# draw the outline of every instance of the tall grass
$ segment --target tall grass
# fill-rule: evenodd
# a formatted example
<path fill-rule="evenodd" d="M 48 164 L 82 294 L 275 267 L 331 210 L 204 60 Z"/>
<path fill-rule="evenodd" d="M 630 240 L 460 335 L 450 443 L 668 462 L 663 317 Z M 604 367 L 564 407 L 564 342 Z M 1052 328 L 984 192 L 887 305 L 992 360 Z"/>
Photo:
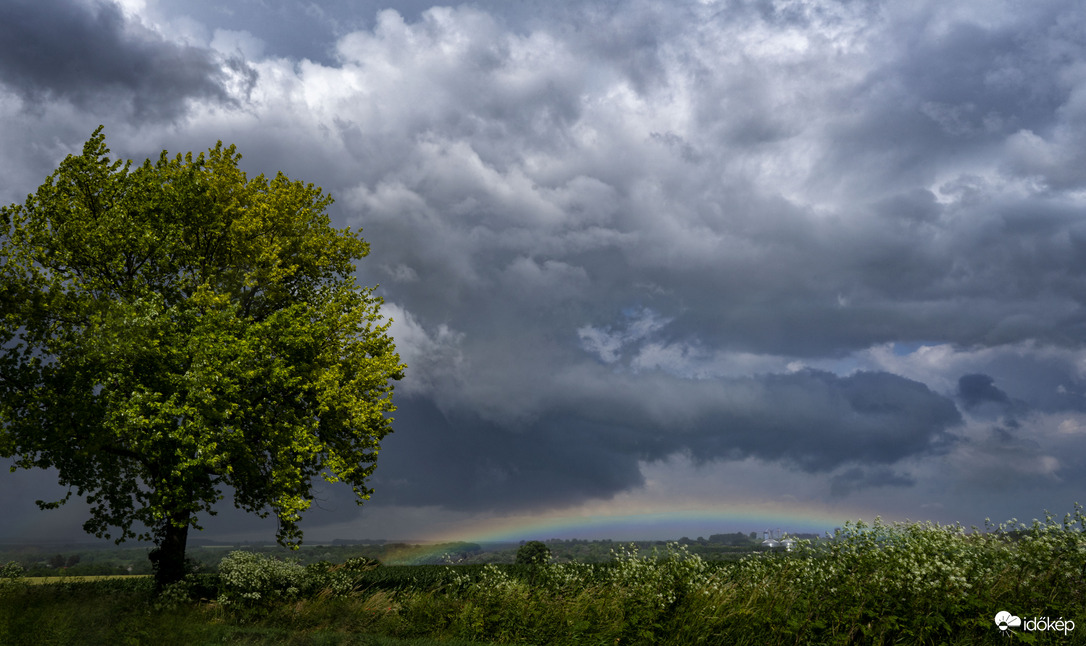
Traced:
<path fill-rule="evenodd" d="M 135 581 L 58 582 L 40 585 L 6 585 L 0 588 L 0 646 L 180 646 L 221 645 L 253 646 L 270 644 L 290 646 L 469 646 L 478 642 L 436 640 L 417 631 L 401 630 L 402 621 L 387 609 L 388 598 L 382 594 L 346 597 L 322 597 L 271 606 L 259 615 L 227 608 L 212 602 L 178 602 L 154 597 L 151 580 Z M 395 634 L 418 634 L 417 638 L 397 638 Z"/>

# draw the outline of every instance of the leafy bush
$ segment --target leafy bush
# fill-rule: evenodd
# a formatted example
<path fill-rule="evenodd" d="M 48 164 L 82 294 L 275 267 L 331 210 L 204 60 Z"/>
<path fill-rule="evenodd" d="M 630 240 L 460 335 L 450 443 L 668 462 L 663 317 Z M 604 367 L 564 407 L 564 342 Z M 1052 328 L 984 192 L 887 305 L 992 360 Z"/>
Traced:
<path fill-rule="evenodd" d="M 294 562 L 281 560 L 255 553 L 234 550 L 219 563 L 219 602 L 224 605 L 268 605 L 276 602 L 296 599 L 308 593 L 313 586 L 314 578 L 306 567 Z"/>
<path fill-rule="evenodd" d="M 536 565 L 548 563 L 551 559 L 551 553 L 546 544 L 540 541 L 529 541 L 520 547 L 517 551 L 515 559 L 515 563 L 525 565 Z"/>
<path fill-rule="evenodd" d="M 5 581 L 15 580 L 23 577 L 25 573 L 24 568 L 18 563 L 14 561 L 10 561 L 0 567 L 0 580 Z"/>
<path fill-rule="evenodd" d="M 696 582 L 714 569 L 682 547 L 669 544 L 665 553 L 642 558 L 634 547 L 613 553 L 614 561 L 607 566 L 572 563 L 506 567 L 488 565 L 476 576 L 458 571 L 448 589 L 448 596 L 456 601 L 445 621 L 449 635 L 465 639 L 544 644 L 580 643 L 584 640 L 595 643 L 657 643 L 665 637 L 667 624 Z M 411 601 L 404 601 L 405 608 L 411 607 Z"/>
<path fill-rule="evenodd" d="M 373 571 L 381 564 L 377 561 L 366 557 L 355 557 L 337 565 L 327 561 L 323 561 L 307 566 L 306 571 L 310 587 L 330 596 L 342 596 L 366 586 L 366 573 Z"/>
<path fill-rule="evenodd" d="M 0 588 L 5 587 L 10 587 L 21 584 L 25 575 L 25 570 L 19 563 L 12 561 L 0 566 Z"/>

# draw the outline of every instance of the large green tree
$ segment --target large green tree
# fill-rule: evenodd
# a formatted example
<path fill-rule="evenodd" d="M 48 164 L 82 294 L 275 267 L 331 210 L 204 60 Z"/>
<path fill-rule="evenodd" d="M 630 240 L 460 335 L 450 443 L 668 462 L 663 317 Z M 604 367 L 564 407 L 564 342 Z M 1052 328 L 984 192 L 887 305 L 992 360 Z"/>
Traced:
<path fill-rule="evenodd" d="M 55 508 L 75 494 L 86 498 L 92 515 L 83 528 L 101 538 L 153 540 L 157 581 L 160 586 L 181 578 L 188 532 L 232 488 L 234 505 L 247 511 L 277 517 L 279 542 L 295 546 L 301 541 L 300 517 L 310 504 L 314 478 L 349 483 L 361 503 L 372 492 L 364 485 L 375 467 L 380 439 L 391 431 L 392 384 L 405 370 L 379 311 L 381 299 L 355 283 L 355 260 L 368 254 L 368 245 L 356 232 L 331 227 L 326 211 L 332 200 L 318 188 L 283 176 L 248 178 L 238 167 L 239 153 L 219 143 L 206 154 L 167 156 L 135 166 L 111 159 L 100 127 L 77 155 L 70 155 L 25 204 L 3 207 L 0 235 L 0 453 L 20 468 L 54 468 L 69 491 L 62 501 L 37 501 L 42 508 Z"/>

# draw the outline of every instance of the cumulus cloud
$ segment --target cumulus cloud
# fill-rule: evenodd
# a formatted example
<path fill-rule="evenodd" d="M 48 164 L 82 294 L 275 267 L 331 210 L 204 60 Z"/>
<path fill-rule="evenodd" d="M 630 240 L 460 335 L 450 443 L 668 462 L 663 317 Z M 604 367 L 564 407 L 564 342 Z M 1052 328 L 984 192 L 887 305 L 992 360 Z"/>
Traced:
<path fill-rule="evenodd" d="M 394 303 L 386 303 L 382 308 L 382 315 L 391 320 L 390 335 L 394 338 L 401 359 L 410 369 L 396 388 L 408 394 L 427 393 L 434 394 L 442 382 L 459 378 L 464 358 L 460 348 L 464 335 L 442 324 L 431 330 L 426 330 L 411 313 Z"/>

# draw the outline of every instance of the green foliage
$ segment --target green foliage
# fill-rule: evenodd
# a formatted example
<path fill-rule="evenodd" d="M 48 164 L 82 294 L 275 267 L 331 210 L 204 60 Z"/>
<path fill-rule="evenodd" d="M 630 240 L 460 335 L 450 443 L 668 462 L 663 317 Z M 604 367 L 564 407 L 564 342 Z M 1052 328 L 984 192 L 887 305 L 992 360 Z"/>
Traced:
<path fill-rule="evenodd" d="M 527 565 L 538 565 L 550 562 L 551 558 L 551 553 L 549 548 L 541 541 L 529 541 L 520 547 L 517 551 L 515 561 L 516 564 Z"/>
<path fill-rule="evenodd" d="M 16 562 L 12 561 L 0 566 L 0 579 L 9 580 L 20 578 L 24 575 L 24 568 Z"/>
<path fill-rule="evenodd" d="M 380 567 L 380 562 L 366 557 L 357 557 L 348 560 L 338 566 L 324 560 L 306 567 L 307 573 L 311 580 L 310 586 L 321 591 L 322 593 L 334 596 L 342 596 L 356 590 L 365 585 L 366 575 Z"/>
<path fill-rule="evenodd" d="M 1028 528 L 1020 525 L 1014 535 L 1003 526 L 968 533 L 960 526 L 944 526 L 928 523 L 849 523 L 830 540 L 802 544 L 794 555 L 767 554 L 745 560 L 727 575 L 708 578 L 691 611 L 703 618 L 701 634 L 727 639 L 763 634 L 767 643 L 789 643 L 800 638 L 823 644 L 876 643 L 946 643 L 991 633 L 995 611 L 1006 609 L 1021 615 L 1086 620 L 1083 611 L 1086 538 L 1082 508 L 1057 523 L 1050 516 Z"/>
<path fill-rule="evenodd" d="M 374 580 L 373 574 L 383 569 L 377 561 L 364 557 L 352 558 L 338 565 L 323 561 L 304 566 L 295 560 L 286 560 L 254 552 L 233 551 L 220 562 L 218 570 L 218 601 L 224 605 L 235 605 L 267 608 L 278 602 L 315 596 L 341 597 L 360 589 L 370 587 Z M 417 579 L 411 578 L 408 585 L 417 584 Z"/>
<path fill-rule="evenodd" d="M 234 606 L 224 608 L 212 603 L 195 603 L 182 600 L 166 605 L 161 596 L 155 598 L 150 579 L 85 583 L 59 583 L 13 589 L 0 588 L 0 644 L 7 646 L 99 646 L 103 644 L 126 646 L 188 646 L 193 644 L 278 645 L 302 646 L 467 646 L 469 642 L 421 637 L 402 639 L 420 631 L 406 625 L 399 616 L 399 607 L 386 593 L 357 597 L 316 598 L 308 601 L 279 604 L 260 616 Z"/>
<path fill-rule="evenodd" d="M 716 569 L 681 546 L 671 544 L 664 553 L 642 558 L 633 546 L 612 553 L 613 562 L 605 566 L 574 563 L 564 564 L 538 564 L 516 576 L 517 569 L 488 565 L 475 577 L 461 576 L 450 589 L 452 598 L 458 601 L 448 623 L 447 634 L 469 639 L 487 639 L 508 643 L 530 640 L 539 644 L 616 643 L 661 643 L 665 641 L 670 621 L 698 581 Z"/>
<path fill-rule="evenodd" d="M 558 646 L 586 644 L 665 645 L 919 644 L 1080 643 L 1086 620 L 1086 514 L 1079 506 L 1061 522 L 1050 516 L 1028 525 L 991 526 L 982 531 L 925 523 L 850 523 L 826 540 L 800 542 L 794 552 L 757 554 L 737 563 L 712 563 L 676 544 L 646 555 L 631 547 L 614 551 L 610 564 L 552 563 L 534 565 L 376 566 L 371 561 L 303 566 L 254 555 L 231 554 L 244 585 L 229 584 L 231 567 L 224 567 L 219 585 L 226 604 L 202 604 L 178 598 L 171 611 L 189 620 L 180 630 L 192 643 L 370 643 L 370 636 Z M 79 598 L 91 584 L 59 584 L 0 589 L 0 643 L 33 643 L 9 638 L 15 625 L 28 630 L 27 614 L 49 622 L 55 614 L 35 611 L 35 588 L 52 588 L 55 599 Z M 1002 609 L 1023 617 L 1057 617 L 1075 622 L 1074 634 L 1000 633 L 992 618 Z M 110 595 L 131 596 L 139 583 L 119 581 L 87 603 L 143 636 L 128 618 L 128 608 L 104 605 Z M 76 622 L 61 618 L 40 643 L 89 642 L 73 631 Z M 150 622 L 168 622 L 165 604 L 136 601 Z M 328 584 L 333 573 L 344 572 L 354 581 L 350 590 Z"/>
<path fill-rule="evenodd" d="M 439 588 L 466 579 L 472 579 L 480 574 L 486 566 L 479 564 L 470 565 L 444 566 L 434 565 L 398 565 L 386 566 L 367 572 L 360 578 L 359 585 L 368 589 L 400 591 L 411 589 L 424 590 Z"/>
<path fill-rule="evenodd" d="M 154 602 L 154 608 L 161 610 L 171 610 L 190 603 L 193 599 L 197 583 L 194 576 L 190 574 L 180 580 L 166 585 L 159 590 Z"/>
<path fill-rule="evenodd" d="M 25 573 L 25 569 L 17 562 L 11 561 L 0 566 L 0 588 L 5 587 L 9 587 L 22 584 Z"/>
<path fill-rule="evenodd" d="M 232 486 L 237 507 L 279 519 L 279 541 L 295 545 L 301 538 L 298 520 L 310 504 L 313 476 L 349 483 L 361 501 L 371 493 L 364 485 L 374 467 L 381 438 L 390 431 L 392 381 L 400 378 L 404 369 L 379 314 L 380 298 L 354 283 L 355 260 L 368 254 L 368 244 L 354 231 L 333 229 L 325 212 L 332 200 L 319 189 L 283 176 L 248 178 L 238 167 L 239 153 L 220 143 L 205 154 L 158 158 L 137 167 L 110 159 L 100 127 L 77 156 L 71 154 L 26 203 L 1 209 L 0 256 L 0 451 L 20 468 L 55 468 L 70 494 L 60 501 L 38 501 L 43 508 L 57 507 L 74 494 L 86 497 L 92 511 L 84 529 L 102 537 L 153 539 L 166 549 L 174 570 L 187 532 Z"/>
<path fill-rule="evenodd" d="M 959 644 L 1000 643 L 993 616 L 1004 608 L 1024 617 L 1061 617 L 1086 627 L 1086 528 L 1081 507 L 1060 522 L 1048 517 L 1029 526 L 989 527 L 987 533 L 925 523 L 851 523 L 829 540 L 800 542 L 794 553 L 763 553 L 734 564 L 711 564 L 677 546 L 669 546 L 665 553 L 642 557 L 633 549 L 617 551 L 609 567 L 578 564 L 545 565 L 536 578 L 518 577 L 512 570 L 488 565 L 479 576 L 462 576 L 442 593 L 409 592 L 401 598 L 403 616 L 411 616 L 417 603 L 437 634 L 510 643 L 557 644 L 608 643 L 637 644 Z M 1044 636 L 1018 631 L 1015 639 L 1044 641 Z"/>
<path fill-rule="evenodd" d="M 219 568 L 219 603 L 226 605 L 268 605 L 278 602 L 296 599 L 309 592 L 314 586 L 315 579 L 307 568 L 295 562 L 277 559 L 249 552 L 234 551 L 221 561 Z"/>

